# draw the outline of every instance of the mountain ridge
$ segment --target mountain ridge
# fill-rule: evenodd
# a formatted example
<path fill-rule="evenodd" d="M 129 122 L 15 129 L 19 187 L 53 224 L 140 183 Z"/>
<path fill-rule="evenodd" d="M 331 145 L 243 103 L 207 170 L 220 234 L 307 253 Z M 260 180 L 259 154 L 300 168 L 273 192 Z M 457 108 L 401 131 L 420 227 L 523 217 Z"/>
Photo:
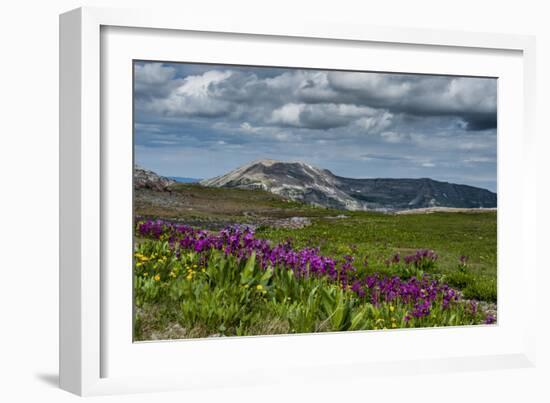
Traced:
<path fill-rule="evenodd" d="M 346 210 L 363 210 L 394 211 L 433 207 L 476 208 L 494 208 L 497 204 L 497 195 L 489 190 L 468 185 L 450 183 L 426 178 L 371 178 L 358 179 L 339 176 L 326 169 L 316 167 L 301 161 L 286 162 L 268 159 L 252 161 L 225 174 L 198 182 L 203 186 L 224 188 L 262 189 L 293 200 L 301 201 L 318 206 L 336 208 Z"/>

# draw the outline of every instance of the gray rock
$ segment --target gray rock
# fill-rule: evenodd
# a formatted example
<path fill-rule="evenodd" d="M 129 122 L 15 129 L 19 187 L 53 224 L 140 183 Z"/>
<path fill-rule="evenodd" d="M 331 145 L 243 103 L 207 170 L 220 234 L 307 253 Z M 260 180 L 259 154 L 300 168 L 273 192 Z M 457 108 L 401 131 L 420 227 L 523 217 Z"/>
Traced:
<path fill-rule="evenodd" d="M 280 219 L 275 221 L 267 224 L 276 228 L 297 229 L 303 228 L 311 225 L 311 219 L 306 217 L 290 217 L 292 218 Z"/>
<path fill-rule="evenodd" d="M 170 187 L 176 183 L 174 180 L 161 176 L 152 171 L 143 168 L 136 165 L 134 167 L 134 189 L 149 189 L 159 191 L 166 191 L 170 190 Z"/>

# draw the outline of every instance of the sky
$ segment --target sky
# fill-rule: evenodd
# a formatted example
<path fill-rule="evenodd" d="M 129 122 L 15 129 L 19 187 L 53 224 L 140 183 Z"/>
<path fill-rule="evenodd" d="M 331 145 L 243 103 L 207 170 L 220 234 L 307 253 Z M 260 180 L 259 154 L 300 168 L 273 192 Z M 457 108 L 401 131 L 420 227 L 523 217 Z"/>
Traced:
<path fill-rule="evenodd" d="M 315 70 L 308 69 L 149 62 L 134 62 L 134 140 L 135 162 L 162 175 L 204 179 L 220 175 L 254 160 L 271 159 L 286 161 L 302 161 L 331 171 L 336 175 L 355 178 L 428 178 L 496 190 L 497 124 L 497 80 L 493 78 Z"/>

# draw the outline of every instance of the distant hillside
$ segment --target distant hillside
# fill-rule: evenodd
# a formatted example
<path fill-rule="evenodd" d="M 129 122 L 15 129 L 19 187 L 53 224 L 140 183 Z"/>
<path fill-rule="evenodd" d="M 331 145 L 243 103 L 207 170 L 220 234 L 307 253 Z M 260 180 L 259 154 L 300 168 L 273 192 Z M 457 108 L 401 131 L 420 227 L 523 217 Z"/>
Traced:
<path fill-rule="evenodd" d="M 428 178 L 414 179 L 396 179 L 392 178 L 376 179 L 354 179 L 337 176 L 328 170 L 315 167 L 302 162 L 285 162 L 270 160 L 260 160 L 247 164 L 221 176 L 201 181 L 200 184 L 210 187 L 250 189 L 262 189 L 287 198 L 319 206 L 350 210 L 371 210 L 392 211 L 433 207 L 476 208 L 494 208 L 497 204 L 497 195 L 489 190 L 470 186 L 437 181 Z"/>

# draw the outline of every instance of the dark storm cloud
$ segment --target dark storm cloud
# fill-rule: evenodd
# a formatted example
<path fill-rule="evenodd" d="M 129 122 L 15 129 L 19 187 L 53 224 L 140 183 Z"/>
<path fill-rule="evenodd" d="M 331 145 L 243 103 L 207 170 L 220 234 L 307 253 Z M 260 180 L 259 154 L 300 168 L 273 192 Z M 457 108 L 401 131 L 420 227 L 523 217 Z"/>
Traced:
<path fill-rule="evenodd" d="M 250 159 L 267 157 L 281 159 L 304 159 L 340 174 L 358 177 L 389 176 L 428 176 L 443 179 L 464 175 L 464 182 L 492 184 L 496 181 L 496 161 L 490 153 L 496 149 L 496 79 L 423 75 L 345 72 L 297 69 L 240 67 L 218 65 L 150 63 L 142 62 L 135 64 L 135 130 L 138 159 L 146 159 L 145 165 L 173 175 L 203 177 L 216 175 Z M 200 169 L 200 173 L 191 175 L 189 169 Z M 181 160 L 175 155 L 186 155 Z M 206 157 L 208 164 L 201 163 Z"/>
<path fill-rule="evenodd" d="M 464 119 L 467 124 L 467 130 L 476 131 L 480 131 L 489 129 L 493 129 L 497 127 L 497 118 L 496 113 L 492 114 L 465 114 Z"/>
<path fill-rule="evenodd" d="M 496 80 L 459 77 L 406 75 L 305 70 L 242 68 L 219 66 L 192 66 L 186 70 L 158 63 L 136 64 L 135 81 L 136 97 L 148 99 L 139 105 L 140 110 L 168 116 L 203 117 L 223 117 L 234 120 L 246 121 L 259 126 L 301 127 L 315 129 L 328 129 L 354 123 L 370 110 L 370 115 L 389 113 L 393 115 L 402 114 L 419 117 L 431 117 L 442 116 L 460 118 L 468 130 L 480 130 L 496 127 Z M 353 113 L 352 108 L 360 113 Z"/>
<path fill-rule="evenodd" d="M 483 128 L 496 128 L 496 81 L 491 79 L 460 77 L 412 75 L 378 74 L 332 72 L 328 74 L 328 80 L 332 88 L 346 95 L 351 102 L 368 105 L 372 107 L 387 109 L 394 113 L 402 113 L 414 116 L 423 117 L 444 116 L 461 118 L 471 130 L 478 127 Z"/>

